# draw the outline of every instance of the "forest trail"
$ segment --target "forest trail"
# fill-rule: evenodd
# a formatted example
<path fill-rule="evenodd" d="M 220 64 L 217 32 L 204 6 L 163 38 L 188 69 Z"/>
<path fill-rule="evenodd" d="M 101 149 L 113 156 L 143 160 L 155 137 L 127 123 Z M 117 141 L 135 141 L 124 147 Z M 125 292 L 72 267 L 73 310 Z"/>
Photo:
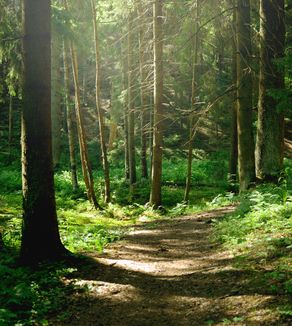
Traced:
<path fill-rule="evenodd" d="M 53 325 L 71 325 L 128 326 L 199 325 L 284 325 L 270 309 L 278 298 L 263 291 L 263 287 L 256 281 L 263 278 L 262 272 L 255 270 L 244 270 L 234 267 L 234 256 L 229 252 L 224 251 L 209 241 L 212 230 L 211 219 L 219 217 L 233 210 L 233 206 L 190 216 L 179 217 L 168 221 L 158 221 L 155 225 L 145 223 L 137 227 L 121 241 L 109 246 L 102 255 L 91 255 L 90 263 L 80 268 L 74 275 L 79 285 L 87 285 L 89 290 L 86 294 L 80 294 L 71 299 L 68 305 L 71 317 L 64 322 L 58 322 Z"/>

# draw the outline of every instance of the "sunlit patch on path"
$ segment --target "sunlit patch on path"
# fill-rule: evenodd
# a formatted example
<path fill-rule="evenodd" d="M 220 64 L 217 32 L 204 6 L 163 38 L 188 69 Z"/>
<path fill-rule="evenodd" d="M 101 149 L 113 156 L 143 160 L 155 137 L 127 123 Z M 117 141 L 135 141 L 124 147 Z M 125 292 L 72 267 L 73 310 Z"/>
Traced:
<path fill-rule="evenodd" d="M 212 229 L 210 219 L 217 218 L 233 210 L 234 206 L 201 214 L 177 218 L 171 221 L 162 221 L 157 223 L 156 227 L 148 229 L 146 225 L 137 226 L 125 239 L 108 247 L 102 255 L 91 254 L 92 262 L 76 273 L 76 284 L 82 286 L 86 285 L 88 290 L 85 294 L 77 295 L 70 303 L 72 313 L 69 320 L 55 325 L 106 325 L 110 326 L 121 325 L 139 326 L 182 325 L 281 325 L 276 314 L 271 308 L 276 298 L 254 282 L 260 276 L 260 272 L 251 270 L 241 270 L 234 267 L 233 255 L 229 252 L 224 252 L 216 245 L 210 241 Z"/>

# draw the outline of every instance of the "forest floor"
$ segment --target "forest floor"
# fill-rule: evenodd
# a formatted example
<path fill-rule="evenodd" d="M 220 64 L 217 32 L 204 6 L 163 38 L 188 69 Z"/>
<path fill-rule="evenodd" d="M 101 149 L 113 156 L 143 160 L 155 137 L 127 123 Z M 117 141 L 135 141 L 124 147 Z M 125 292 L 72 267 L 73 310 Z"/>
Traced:
<path fill-rule="evenodd" d="M 211 241 L 213 229 L 211 221 L 233 211 L 236 207 L 231 206 L 198 214 L 153 222 L 140 223 L 122 240 L 107 247 L 102 254 L 88 254 L 89 258 L 83 261 L 75 272 L 65 282 L 86 288 L 87 290 L 69 298 L 64 320 L 52 318 L 49 322 L 50 325 L 75 325 L 124 326 L 203 325 L 292 325 L 286 320 L 282 319 L 275 308 L 281 300 L 284 304 L 288 300 L 286 296 L 269 293 L 263 283 L 268 270 L 253 266 L 247 268 L 237 265 L 233 252 L 226 251 L 218 244 Z"/>

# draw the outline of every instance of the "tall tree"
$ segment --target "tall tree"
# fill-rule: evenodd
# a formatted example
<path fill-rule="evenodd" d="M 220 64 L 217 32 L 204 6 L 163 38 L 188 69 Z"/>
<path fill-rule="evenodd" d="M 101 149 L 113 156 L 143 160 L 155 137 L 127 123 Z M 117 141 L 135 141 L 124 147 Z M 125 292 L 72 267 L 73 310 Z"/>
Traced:
<path fill-rule="evenodd" d="M 238 155 L 238 146 L 237 123 L 237 91 L 236 87 L 237 77 L 237 65 L 236 58 L 237 60 L 236 47 L 236 6 L 235 1 L 237 0 L 232 0 L 231 2 L 233 6 L 232 29 L 233 36 L 232 39 L 232 80 L 234 88 L 233 95 L 233 101 L 231 110 L 231 141 L 229 161 L 228 180 L 230 182 L 235 182 L 237 177 Z"/>
<path fill-rule="evenodd" d="M 128 87 L 128 74 L 127 67 L 128 63 L 126 61 L 126 55 L 122 49 L 121 53 L 122 61 L 122 87 L 124 91 L 124 95 L 125 95 L 123 102 L 123 111 L 124 133 L 124 144 L 125 142 L 124 151 L 124 158 L 125 176 L 125 180 L 129 180 L 130 176 L 129 159 L 129 131 L 128 116 L 129 112 L 128 107 L 128 92 L 126 91 Z"/>
<path fill-rule="evenodd" d="M 130 185 L 133 185 L 136 181 L 136 169 L 135 136 L 135 113 L 134 90 L 134 63 L 133 34 L 133 17 L 134 13 L 130 11 L 128 19 L 128 143 L 129 151 L 128 149 L 129 161 L 129 175 Z"/>
<path fill-rule="evenodd" d="M 278 69 L 276 60 L 284 57 L 285 33 L 284 10 L 284 0 L 261 0 L 260 5 L 260 66 L 259 89 L 258 116 L 257 142 L 256 145 L 256 167 L 257 177 L 264 180 L 272 180 L 277 181 L 283 165 L 284 125 L 284 117 L 283 113 L 277 110 L 278 101 L 270 93 L 284 88 L 284 72 Z"/>
<path fill-rule="evenodd" d="M 72 105 L 70 99 L 70 86 L 69 63 L 69 59 L 68 50 L 64 41 L 63 43 L 63 53 L 64 71 L 64 75 L 65 97 L 66 113 L 67 119 L 68 139 L 70 158 L 70 162 L 71 178 L 73 191 L 76 191 L 78 189 L 77 166 L 76 158 L 75 143 L 75 135 L 73 121 L 74 111 L 73 113 Z"/>
<path fill-rule="evenodd" d="M 107 204 L 110 200 L 110 181 L 109 166 L 107 154 L 107 148 L 105 136 L 105 129 L 104 116 L 103 111 L 101 105 L 100 82 L 101 78 L 100 59 L 99 43 L 98 34 L 98 28 L 97 21 L 95 4 L 93 0 L 91 0 L 92 13 L 93 19 L 93 24 L 95 47 L 96 71 L 95 79 L 96 95 L 96 105 L 99 124 L 99 134 L 101 150 L 104 175 L 105 188 L 104 189 L 104 199 Z"/>
<path fill-rule="evenodd" d="M 80 152 L 82 171 L 86 188 L 88 200 L 93 204 L 96 209 L 98 208 L 101 209 L 101 207 L 98 203 L 95 192 L 94 186 L 94 182 L 91 164 L 89 157 L 88 148 L 84 123 L 84 119 L 82 114 L 81 107 L 80 90 L 78 68 L 78 61 L 75 47 L 71 41 L 70 47 L 72 66 L 75 94 L 75 99 L 76 111 L 78 135 Z"/>
<path fill-rule="evenodd" d="M 52 259 L 63 255 L 66 251 L 60 239 L 57 220 L 54 187 L 52 153 L 51 126 L 51 9 L 49 0 L 24 0 L 23 61 L 24 66 L 23 89 L 22 145 L 22 169 L 23 191 L 23 222 L 21 252 L 21 257 L 25 263 L 35 262 L 45 259 Z"/>
<path fill-rule="evenodd" d="M 53 162 L 54 168 L 58 168 L 60 164 L 61 148 L 61 131 L 62 127 L 61 110 L 61 91 L 60 93 L 61 79 L 61 43 L 56 30 L 52 34 L 52 40 L 51 47 L 52 51 L 51 60 L 51 73 L 52 79 L 51 95 L 52 127 L 52 138 L 53 158 Z"/>
<path fill-rule="evenodd" d="M 147 114 L 147 95 L 146 91 L 147 83 L 146 57 L 146 50 L 147 42 L 145 29 L 146 25 L 145 16 L 145 11 L 143 11 L 143 7 L 141 1 L 139 1 L 138 5 L 139 23 L 140 21 L 139 30 L 139 53 L 140 83 L 141 83 L 140 87 L 141 115 L 141 174 L 142 178 L 148 178 L 147 159 L 147 124 L 146 120 Z"/>
<path fill-rule="evenodd" d="M 251 57 L 250 10 L 250 0 L 237 0 L 237 114 L 238 148 L 238 169 L 239 175 L 240 191 L 245 191 L 255 180 L 255 170 L 254 147 L 252 120 L 252 81 L 250 61 L 251 61 Z"/>
<path fill-rule="evenodd" d="M 154 38 L 154 102 L 153 125 L 153 151 L 152 172 L 150 204 L 156 207 L 161 206 L 161 189 L 162 167 L 163 134 L 163 63 L 163 9 L 162 0 L 155 0 L 153 7 L 153 20 L 154 30 L 153 34 Z"/>
<path fill-rule="evenodd" d="M 68 47 L 70 50 L 71 57 L 73 78 L 74 82 L 75 98 L 77 125 L 79 145 L 81 162 L 83 176 L 89 201 L 93 204 L 96 209 L 101 209 L 101 207 L 98 203 L 95 192 L 94 186 L 94 182 L 91 164 L 88 152 L 88 148 L 84 123 L 84 119 L 82 114 L 81 105 L 80 87 L 79 78 L 78 61 L 76 49 L 72 40 L 69 43 Z M 63 0 L 65 8 L 67 12 L 69 11 L 68 4 L 67 0 Z"/>
<path fill-rule="evenodd" d="M 195 104 L 197 93 L 198 80 L 197 71 L 198 60 L 199 38 L 199 20 L 200 10 L 199 8 L 200 4 L 200 0 L 197 0 L 196 3 L 195 26 L 195 43 L 193 49 L 193 54 L 192 52 L 193 57 L 192 70 L 193 70 L 192 83 L 191 106 L 191 112 L 189 120 L 190 126 L 190 133 L 188 147 L 188 162 L 187 169 L 186 184 L 184 196 L 184 201 L 189 201 L 189 195 L 191 187 L 192 175 L 193 151 L 193 145 L 195 134 L 196 134 L 197 124 L 194 120 L 194 112 Z"/>

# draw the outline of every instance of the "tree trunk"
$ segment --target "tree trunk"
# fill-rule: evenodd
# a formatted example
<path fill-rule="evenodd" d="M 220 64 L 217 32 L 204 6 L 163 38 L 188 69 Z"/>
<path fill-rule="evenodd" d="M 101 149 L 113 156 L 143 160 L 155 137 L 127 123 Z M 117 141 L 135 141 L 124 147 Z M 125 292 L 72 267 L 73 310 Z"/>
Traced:
<path fill-rule="evenodd" d="M 70 47 L 71 53 L 72 67 L 74 83 L 75 93 L 75 100 L 77 121 L 80 152 L 80 156 L 81 160 L 82 170 L 87 192 L 88 199 L 89 199 L 97 210 L 97 208 L 101 209 L 101 208 L 97 201 L 94 188 L 94 184 L 91 166 L 91 164 L 89 160 L 88 149 L 86 140 L 86 136 L 81 108 L 80 93 L 78 73 L 78 63 L 77 58 L 76 51 L 72 43 L 71 43 Z"/>
<path fill-rule="evenodd" d="M 128 117 L 128 95 L 127 92 L 123 103 L 124 111 L 124 118 L 123 116 L 124 124 L 124 141 L 125 145 L 124 150 L 124 156 L 125 176 L 125 180 L 129 180 L 130 176 L 129 171 L 129 138 Z M 127 63 L 125 59 L 127 54 L 122 52 L 122 56 L 123 76 L 123 88 L 125 92 L 128 88 L 128 78 Z"/>
<path fill-rule="evenodd" d="M 192 87 L 191 104 L 190 127 L 190 135 L 188 145 L 188 156 L 187 173 L 185 190 L 184 197 L 184 201 L 189 201 L 189 195 L 191 186 L 192 176 L 193 151 L 193 144 L 196 131 L 196 127 L 193 115 L 193 113 L 195 106 L 196 97 L 198 80 L 197 71 L 198 58 L 199 36 L 199 19 L 200 13 L 199 4 L 199 0 L 197 0 L 196 5 L 196 11 L 195 36 L 196 34 L 194 47 L 193 52 L 194 50 L 194 57 L 192 67 L 193 65 Z"/>
<path fill-rule="evenodd" d="M 237 65 L 236 58 L 237 60 L 236 49 L 236 9 L 235 0 L 233 0 L 232 3 L 234 8 L 233 11 L 233 21 L 232 25 L 233 29 L 232 51 L 232 74 L 234 90 L 233 95 L 233 101 L 231 110 L 231 141 L 230 146 L 231 144 L 229 160 L 228 181 L 232 183 L 236 182 L 237 176 L 238 149 L 237 121 L 237 91 L 236 87 L 237 77 Z"/>
<path fill-rule="evenodd" d="M 161 188 L 162 166 L 163 133 L 163 35 L 162 24 L 163 26 L 162 0 L 155 0 L 153 7 L 154 39 L 154 102 L 153 125 L 153 155 L 152 178 L 150 200 L 150 204 L 157 208 L 157 207 L 161 205 Z"/>
<path fill-rule="evenodd" d="M 115 121 L 111 121 L 110 126 L 110 134 L 108 144 L 108 150 L 111 151 L 113 149 L 115 140 L 117 139 L 118 129 L 118 125 Z"/>
<path fill-rule="evenodd" d="M 8 131 L 8 139 L 9 157 L 9 161 L 11 161 L 12 149 L 13 131 L 13 98 L 10 94 L 9 107 L 9 112 Z"/>
<path fill-rule="evenodd" d="M 134 76 L 133 69 L 134 69 L 133 60 L 133 13 L 129 12 L 128 25 L 128 143 L 129 153 L 128 151 L 129 157 L 129 177 L 130 185 L 136 184 L 136 160 L 135 155 L 136 157 L 135 148 L 135 114 L 134 91 Z"/>
<path fill-rule="evenodd" d="M 24 263 L 34 263 L 46 259 L 56 259 L 65 254 L 66 250 L 62 244 L 60 239 L 56 212 L 52 156 L 51 111 L 51 13 L 49 0 L 24 0 L 23 60 L 24 69 L 22 131 L 22 171 L 23 193 L 23 221 L 21 251 L 21 258 Z"/>
<path fill-rule="evenodd" d="M 1 232 L 0 234 L 0 252 L 4 247 L 4 243 Z"/>
<path fill-rule="evenodd" d="M 95 209 L 102 209 L 98 203 L 96 197 L 94 187 L 94 183 L 91 166 L 88 153 L 88 149 L 86 140 L 86 136 L 83 119 L 81 108 L 80 89 L 79 83 L 78 64 L 77 55 L 72 41 L 70 41 L 70 48 L 72 67 L 73 76 L 75 93 L 75 101 L 77 122 L 78 136 L 80 152 L 81 165 L 88 198 L 90 202 L 94 205 Z M 69 11 L 67 0 L 64 0 L 65 10 Z"/>
<path fill-rule="evenodd" d="M 96 105 L 99 124 L 99 133 L 101 150 L 104 175 L 105 188 L 104 191 L 104 197 L 105 203 L 110 203 L 110 181 L 109 166 L 107 154 L 107 149 L 105 135 L 105 128 L 103 111 L 101 107 L 100 84 L 100 77 L 101 73 L 100 64 L 99 45 L 98 34 L 98 29 L 96 17 L 96 12 L 95 5 L 93 0 L 91 0 L 93 19 L 94 36 L 95 42 L 96 67 Z"/>
<path fill-rule="evenodd" d="M 254 142 L 253 135 L 252 122 L 252 82 L 250 62 L 251 52 L 250 23 L 250 0 L 237 0 L 237 113 L 238 147 L 238 160 L 240 191 L 246 191 L 255 180 Z"/>
<path fill-rule="evenodd" d="M 75 137 L 73 121 L 73 114 L 72 105 L 70 102 L 70 85 L 69 62 L 68 49 L 66 46 L 65 41 L 63 47 L 64 73 L 65 95 L 65 102 L 67 114 L 67 119 L 68 139 L 70 158 L 70 162 L 71 176 L 73 191 L 75 191 L 78 189 L 77 166 L 75 148 Z"/>
<path fill-rule="evenodd" d="M 56 31 L 53 34 L 53 40 L 51 45 L 52 51 L 52 64 L 51 68 L 52 82 L 51 98 L 52 116 L 52 137 L 53 159 L 53 164 L 55 169 L 59 168 L 60 163 L 61 149 L 61 123 L 62 125 L 61 118 L 61 94 L 60 90 L 61 80 L 61 74 L 60 63 L 61 65 L 60 57 L 61 49 L 60 51 L 61 46 L 59 38 Z"/>
<path fill-rule="evenodd" d="M 277 107 L 278 101 L 269 94 L 269 90 L 280 90 L 284 88 L 284 72 L 277 68 L 275 60 L 284 57 L 285 33 L 284 10 L 284 0 L 277 0 L 275 1 L 267 0 L 260 2 L 260 66 L 259 89 L 258 116 L 257 145 L 256 143 L 256 171 L 258 179 L 277 182 L 283 167 L 284 129 L 284 117 L 283 113 L 278 111 Z"/>
<path fill-rule="evenodd" d="M 141 113 L 141 170 L 141 174 L 142 178 L 148 178 L 147 157 L 147 114 L 147 97 L 146 92 L 147 82 L 146 59 L 145 57 L 146 53 L 146 48 L 147 44 L 145 32 L 145 20 L 142 5 L 139 0 L 138 6 L 138 10 L 140 26 L 139 31 L 139 55 L 140 75 L 140 79 L 141 83 L 140 88 Z"/>

